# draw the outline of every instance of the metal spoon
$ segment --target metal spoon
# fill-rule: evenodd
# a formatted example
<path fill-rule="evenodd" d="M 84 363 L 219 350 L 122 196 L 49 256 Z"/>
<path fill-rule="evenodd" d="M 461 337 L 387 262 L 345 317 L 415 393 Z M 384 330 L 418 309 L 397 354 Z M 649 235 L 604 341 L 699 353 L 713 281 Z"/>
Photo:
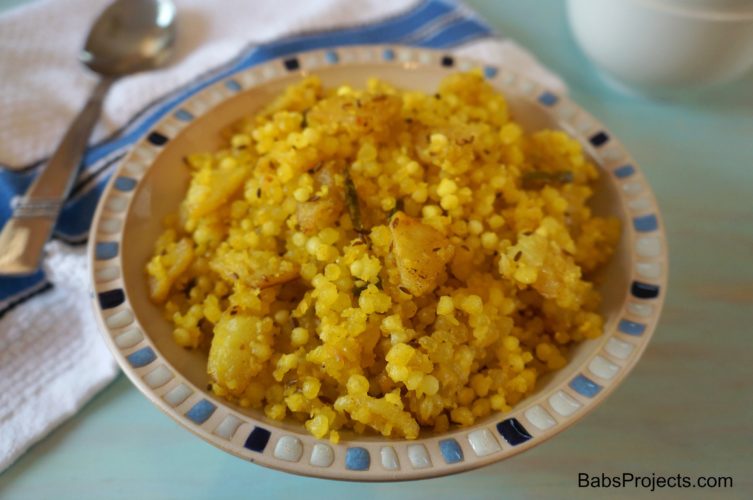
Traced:
<path fill-rule="evenodd" d="M 83 109 L 78 114 L 45 167 L 20 201 L 0 234 L 0 275 L 20 275 L 33 273 L 38 269 L 45 244 L 49 238 L 64 202 L 71 190 L 92 130 L 100 115 L 103 101 L 110 87 L 119 77 L 155 68 L 165 63 L 171 52 L 175 35 L 175 7 L 171 0 L 116 0 L 103 11 L 93 25 L 79 57 L 80 61 L 101 76 Z"/>

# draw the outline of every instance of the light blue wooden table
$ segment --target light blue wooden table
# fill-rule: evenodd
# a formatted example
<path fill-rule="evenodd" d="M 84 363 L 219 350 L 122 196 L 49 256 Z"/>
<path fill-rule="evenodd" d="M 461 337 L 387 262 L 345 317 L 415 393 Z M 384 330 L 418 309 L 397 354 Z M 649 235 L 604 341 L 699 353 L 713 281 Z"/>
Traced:
<path fill-rule="evenodd" d="M 735 487 L 725 490 L 665 490 L 652 494 L 654 498 L 753 498 L 753 393 L 750 388 L 753 344 L 753 78 L 702 96 L 657 102 L 626 96 L 605 85 L 575 46 L 566 25 L 562 0 L 473 0 L 469 3 L 497 28 L 527 46 L 568 82 L 573 98 L 609 126 L 635 156 L 654 187 L 664 214 L 669 238 L 671 271 L 667 304 L 655 338 L 643 358 L 626 382 L 602 405 L 573 428 L 525 454 L 487 468 L 447 478 L 403 484 L 355 484 L 303 478 L 272 471 L 237 459 L 193 437 L 156 409 L 122 375 L 73 418 L 32 449 L 0 477 L 0 499 L 207 498 L 300 498 L 305 500 L 347 498 L 451 498 L 632 497 L 650 494 L 640 490 L 578 490 L 578 473 L 683 475 L 732 475 Z M 20 0 L 4 0 L 4 8 Z"/>

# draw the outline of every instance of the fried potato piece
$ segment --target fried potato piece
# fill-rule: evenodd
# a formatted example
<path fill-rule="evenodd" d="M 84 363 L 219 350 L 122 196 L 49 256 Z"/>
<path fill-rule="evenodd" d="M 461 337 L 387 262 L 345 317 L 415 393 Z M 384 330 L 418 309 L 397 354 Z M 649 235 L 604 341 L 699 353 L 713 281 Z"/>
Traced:
<path fill-rule="evenodd" d="M 444 270 L 447 263 L 453 258 L 454 248 L 443 234 L 434 228 L 423 223 L 407 215 L 403 212 L 397 212 L 391 220 L 390 225 L 393 241 L 393 250 L 400 275 L 402 286 L 415 296 L 420 296 L 433 290 L 437 285 L 437 280 Z"/>
<path fill-rule="evenodd" d="M 399 120 L 402 109 L 402 101 L 400 97 L 386 94 L 368 95 L 345 94 L 331 97 L 314 106 L 308 114 L 307 119 L 310 124 L 330 124 L 333 128 L 348 131 L 355 134 L 382 133 L 388 133 Z"/>
<path fill-rule="evenodd" d="M 326 197 L 320 199 L 303 202 L 298 202 L 296 214 L 299 226 L 304 233 L 308 235 L 314 234 L 326 227 L 331 227 L 336 223 L 343 211 L 344 206 L 342 198 L 331 194 Z"/>
<path fill-rule="evenodd" d="M 343 189 L 336 183 L 336 176 L 343 170 L 332 162 L 324 164 L 313 176 L 317 184 L 317 190 L 322 187 L 327 186 L 327 195 L 313 198 L 297 204 L 296 214 L 299 226 L 304 233 L 311 235 L 325 228 L 334 226 L 345 208 Z"/>
<path fill-rule="evenodd" d="M 240 280 L 252 288 L 262 289 L 296 280 L 299 275 L 299 266 L 269 251 L 244 251 L 228 250 L 222 257 L 211 262 L 209 266 L 231 285 Z"/>
<path fill-rule="evenodd" d="M 207 369 L 209 375 L 213 381 L 221 386 L 229 393 L 238 396 L 242 394 L 249 384 L 262 370 L 272 355 L 273 349 L 274 328 L 271 319 L 258 317 L 230 311 L 224 313 L 214 329 L 214 335 L 209 354 Z"/>
<path fill-rule="evenodd" d="M 241 187 L 248 174 L 248 167 L 238 166 L 233 162 L 229 162 L 229 166 L 220 166 L 213 168 L 209 165 L 202 168 L 194 174 L 194 178 L 189 187 L 184 204 L 188 218 L 196 220 L 225 204 Z"/>
<path fill-rule="evenodd" d="M 190 239 L 184 238 L 178 241 L 174 241 L 175 231 L 167 231 L 159 240 L 157 246 L 158 252 L 150 261 L 147 266 L 149 277 L 150 298 L 156 303 L 163 303 L 167 298 L 174 283 L 182 273 L 188 269 L 194 258 L 194 248 Z"/>

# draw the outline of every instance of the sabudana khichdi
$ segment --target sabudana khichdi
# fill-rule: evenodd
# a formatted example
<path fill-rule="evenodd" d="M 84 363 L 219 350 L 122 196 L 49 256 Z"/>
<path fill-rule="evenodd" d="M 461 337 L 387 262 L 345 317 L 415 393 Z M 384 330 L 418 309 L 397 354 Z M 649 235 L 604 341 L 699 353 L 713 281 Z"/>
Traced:
<path fill-rule="evenodd" d="M 529 134 L 510 118 L 505 98 L 484 81 L 480 71 L 447 76 L 435 94 L 401 90 L 372 78 L 364 91 L 345 86 L 327 91 L 315 76 L 290 86 L 265 109 L 234 127 L 222 150 L 194 154 L 185 159 L 193 177 L 178 214 L 170 218 L 147 267 L 153 301 L 161 305 L 172 324 L 175 342 L 189 349 L 207 349 L 212 392 L 244 407 L 260 408 L 271 418 L 301 421 L 314 436 L 338 442 L 343 428 L 360 433 L 373 429 L 385 436 L 415 439 L 422 427 L 441 432 L 453 425 L 467 426 L 495 411 L 505 412 L 533 390 L 540 375 L 564 367 L 571 345 L 600 335 L 603 321 L 596 309 L 600 298 L 588 276 L 609 258 L 620 235 L 618 220 L 594 216 L 587 204 L 597 172 L 576 141 L 560 131 L 544 130 Z"/>

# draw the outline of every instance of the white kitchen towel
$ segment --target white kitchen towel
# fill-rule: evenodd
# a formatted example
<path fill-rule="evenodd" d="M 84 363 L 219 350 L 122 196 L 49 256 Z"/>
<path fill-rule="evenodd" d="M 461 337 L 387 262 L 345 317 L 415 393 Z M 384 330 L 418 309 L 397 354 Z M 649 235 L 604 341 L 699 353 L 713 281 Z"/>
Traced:
<path fill-rule="evenodd" d="M 375 43 L 407 44 L 452 51 L 491 64 L 512 68 L 559 92 L 565 89 L 560 79 L 539 65 L 534 57 L 510 40 L 501 37 L 465 6 L 443 0 L 269 0 L 249 2 L 244 0 L 175 0 L 178 10 L 178 38 L 174 62 L 169 67 L 123 79 L 112 90 L 82 166 L 82 172 L 55 230 L 56 241 L 50 243 L 44 270 L 27 278 L 0 278 L 0 472 L 30 446 L 71 415 L 116 375 L 117 369 L 98 332 L 90 306 L 83 244 L 97 199 L 113 167 L 142 132 L 179 101 L 221 76 L 271 58 L 307 49 L 348 44 Z M 0 15 L 0 217 L 1 226 L 10 214 L 12 199 L 22 193 L 42 166 L 97 80 L 75 60 L 90 24 L 106 4 L 106 0 L 38 0 Z"/>

